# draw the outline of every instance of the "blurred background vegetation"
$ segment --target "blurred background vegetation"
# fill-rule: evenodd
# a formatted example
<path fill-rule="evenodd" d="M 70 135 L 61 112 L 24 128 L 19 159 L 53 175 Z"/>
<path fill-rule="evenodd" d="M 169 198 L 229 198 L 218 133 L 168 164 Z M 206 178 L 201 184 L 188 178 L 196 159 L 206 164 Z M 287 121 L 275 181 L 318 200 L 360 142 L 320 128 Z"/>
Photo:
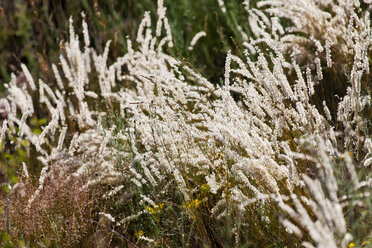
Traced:
<path fill-rule="evenodd" d="M 75 1 L 57 0 L 0 0 L 0 61 L 0 80 L 1 84 L 0 92 L 4 91 L 4 83 L 10 80 L 10 73 L 20 74 L 20 63 L 26 64 L 34 77 L 49 81 L 54 79 L 51 68 L 51 62 L 57 62 L 62 42 L 68 39 L 68 20 L 71 16 L 74 20 L 74 25 L 78 34 L 81 29 L 81 12 L 85 12 L 89 28 L 92 46 L 101 52 L 107 40 L 112 40 L 110 52 L 110 61 L 126 52 L 126 37 L 135 39 L 138 26 L 145 11 L 150 11 L 155 18 L 157 0 L 79 0 Z M 197 1 L 182 0 L 178 1 L 166 1 L 167 13 L 173 33 L 175 47 L 167 52 L 178 58 L 187 60 L 205 76 L 213 82 L 218 83 L 223 71 L 225 57 L 228 49 L 239 50 L 240 40 L 234 41 L 238 36 L 237 23 L 247 23 L 246 13 L 242 6 L 242 0 L 226 1 L 227 13 L 222 13 L 217 0 L 201 0 Z M 197 53 L 188 51 L 188 47 L 193 36 L 200 31 L 205 31 L 208 35 L 200 40 L 197 44 Z M 248 27 L 242 26 L 243 30 L 248 31 Z"/>

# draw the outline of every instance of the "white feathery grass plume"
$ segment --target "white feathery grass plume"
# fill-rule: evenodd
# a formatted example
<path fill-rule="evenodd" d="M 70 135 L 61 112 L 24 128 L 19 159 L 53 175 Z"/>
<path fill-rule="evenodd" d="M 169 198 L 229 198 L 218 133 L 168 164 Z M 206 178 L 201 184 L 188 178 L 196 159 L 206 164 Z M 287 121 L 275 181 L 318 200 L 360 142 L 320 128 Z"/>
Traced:
<path fill-rule="evenodd" d="M 58 87 L 62 90 L 64 89 L 63 81 L 62 80 L 58 70 L 55 64 L 52 64 L 52 69 L 56 79 Z"/>
<path fill-rule="evenodd" d="M 25 65 L 23 64 L 21 64 L 21 67 L 24 74 L 32 90 L 35 91 L 36 89 L 35 83 L 29 71 Z"/>
<path fill-rule="evenodd" d="M 195 34 L 190 43 L 190 46 L 188 48 L 189 51 L 192 51 L 193 50 L 195 45 L 198 41 L 201 38 L 207 35 L 204 31 L 202 31 L 198 32 L 197 34 Z"/>
<path fill-rule="evenodd" d="M 326 63 L 328 67 L 334 64 L 338 66 L 345 64 L 350 67 L 348 59 L 351 50 L 355 56 L 355 48 L 358 42 L 366 44 L 371 42 L 370 36 L 370 27 L 369 12 L 360 10 L 360 1 L 348 1 L 344 2 L 340 1 L 335 2 L 329 1 L 313 1 L 309 0 L 301 1 L 289 0 L 291 1 L 277 0 L 275 1 L 259 1 L 256 6 L 263 10 L 250 9 L 246 11 L 249 13 L 249 23 L 252 28 L 253 33 L 256 37 L 256 41 L 273 42 L 278 46 L 283 46 L 286 51 L 300 63 L 305 62 L 311 67 L 315 58 L 320 58 L 322 63 Z M 265 14 L 278 18 L 290 20 L 291 24 L 286 29 L 284 34 L 271 34 L 275 29 L 272 21 L 268 24 Z M 337 54 L 337 60 L 331 61 L 331 51 Z M 314 55 L 312 47 L 316 48 L 317 52 Z M 315 61 L 318 67 L 321 61 Z"/>
<path fill-rule="evenodd" d="M 23 176 L 26 176 L 24 177 L 29 178 L 29 175 L 26 163 L 24 162 L 22 162 L 22 168 Z"/>
<path fill-rule="evenodd" d="M 67 127 L 63 127 L 61 132 L 60 135 L 58 142 L 57 149 L 57 151 L 61 151 L 63 146 L 64 140 L 66 135 L 67 129 Z"/>
<path fill-rule="evenodd" d="M 27 118 L 32 115 L 31 111 L 28 111 L 24 113 L 23 114 L 20 121 L 21 123 L 20 128 L 19 126 L 20 132 L 19 136 L 22 137 L 24 133 L 24 126 L 27 124 L 25 123 Z"/>
<path fill-rule="evenodd" d="M 315 143 L 316 151 L 312 157 L 304 158 L 317 164 L 317 178 L 312 178 L 303 174 L 303 179 L 309 194 L 309 199 L 303 199 L 299 196 L 293 194 L 291 197 L 295 207 L 291 207 L 287 204 L 283 203 L 279 203 L 280 208 L 293 220 L 290 222 L 305 230 L 310 236 L 316 247 L 346 247 L 348 243 L 352 240 L 352 236 L 347 230 L 343 207 L 345 204 L 340 202 L 339 194 L 338 182 L 335 177 L 335 161 L 340 158 L 345 158 L 346 166 L 353 183 L 354 187 L 352 187 L 355 192 L 361 188 L 355 171 L 356 167 L 348 154 L 345 155 L 338 153 L 337 158 L 332 158 L 327 151 L 324 139 L 317 137 L 311 136 L 306 138 L 304 143 L 309 142 L 313 148 Z M 291 229 L 292 225 L 288 226 L 288 222 L 281 221 L 284 226 Z M 300 197 L 302 202 L 298 199 Z M 289 221 L 284 218 L 281 219 Z M 315 218 L 312 217 L 314 214 Z"/>
<path fill-rule="evenodd" d="M 2 126 L 0 134 L 0 147 L 2 151 L 3 148 L 3 141 L 4 143 L 6 133 L 8 128 L 8 124 L 7 120 L 4 120 L 2 124 Z"/>
<path fill-rule="evenodd" d="M 115 222 L 115 219 L 111 214 L 107 213 L 101 212 L 98 214 L 101 215 L 105 217 L 105 218 L 111 222 Z"/>
<path fill-rule="evenodd" d="M 22 114 L 27 113 L 25 112 L 32 114 L 34 113 L 33 103 L 32 98 L 27 89 L 23 88 L 19 88 L 16 83 L 16 78 L 14 74 L 12 74 L 11 78 L 11 82 L 5 86 L 8 90 L 8 95 L 7 97 L 9 101 L 13 103 L 11 108 L 18 108 L 21 110 Z"/>

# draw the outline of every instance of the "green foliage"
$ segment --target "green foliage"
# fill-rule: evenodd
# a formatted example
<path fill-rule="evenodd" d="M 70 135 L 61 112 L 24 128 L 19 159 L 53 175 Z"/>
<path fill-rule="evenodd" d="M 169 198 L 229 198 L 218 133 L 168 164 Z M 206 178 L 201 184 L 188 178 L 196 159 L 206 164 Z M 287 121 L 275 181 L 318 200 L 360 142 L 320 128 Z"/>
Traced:
<path fill-rule="evenodd" d="M 2 177 L 2 182 L 7 182 L 13 185 L 18 182 L 17 175 L 18 177 L 22 167 L 22 163 L 27 163 L 28 169 L 32 175 L 38 175 L 41 169 L 40 163 L 35 156 L 36 152 L 34 148 L 30 146 L 30 142 L 26 139 L 17 140 L 19 139 L 17 135 L 19 131 L 17 127 L 12 136 L 10 136 L 1 144 L 0 163 L 0 177 Z M 46 118 L 39 118 L 33 117 L 30 121 L 30 127 L 32 127 L 32 132 L 39 134 L 42 132 L 41 128 L 46 122 Z M 14 148 L 10 144 L 21 144 Z"/>
<path fill-rule="evenodd" d="M 11 236 L 5 232 L 1 231 L 0 232 L 0 243 L 1 247 L 7 248 L 11 248 L 15 247 L 12 241 L 11 240 Z"/>

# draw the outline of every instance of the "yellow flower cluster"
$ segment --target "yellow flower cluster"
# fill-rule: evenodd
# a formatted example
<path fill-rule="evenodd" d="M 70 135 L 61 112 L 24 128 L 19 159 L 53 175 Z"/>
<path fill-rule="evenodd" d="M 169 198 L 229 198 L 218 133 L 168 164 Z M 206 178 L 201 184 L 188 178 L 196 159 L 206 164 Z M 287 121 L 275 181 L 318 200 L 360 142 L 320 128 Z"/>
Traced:
<path fill-rule="evenodd" d="M 195 209 L 199 206 L 201 202 L 200 200 L 196 198 L 196 199 L 188 201 L 183 207 L 186 209 Z"/>
<path fill-rule="evenodd" d="M 158 204 L 160 205 L 155 204 L 153 207 L 149 207 L 149 206 L 145 208 L 149 211 L 149 212 L 151 215 L 155 214 L 159 212 L 164 208 L 164 204 L 162 203 Z"/>
<path fill-rule="evenodd" d="M 369 239 L 365 240 L 362 244 L 363 247 L 365 247 L 369 245 L 371 243 Z M 355 247 L 355 243 L 354 242 L 350 242 L 348 245 L 348 248 L 352 248 Z"/>

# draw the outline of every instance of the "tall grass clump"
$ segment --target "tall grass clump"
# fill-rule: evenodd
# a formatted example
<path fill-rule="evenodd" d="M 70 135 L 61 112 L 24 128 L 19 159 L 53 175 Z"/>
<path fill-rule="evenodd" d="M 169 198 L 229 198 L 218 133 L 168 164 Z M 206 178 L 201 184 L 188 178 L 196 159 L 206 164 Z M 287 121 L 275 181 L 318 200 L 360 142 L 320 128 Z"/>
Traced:
<path fill-rule="evenodd" d="M 108 63 L 111 40 L 106 43 L 102 53 L 93 48 L 86 23 L 87 14 L 82 13 L 82 37 L 75 33 L 72 17 L 69 24 L 69 41 L 63 43 L 59 63 L 51 65 L 54 76 L 53 82 L 36 81 L 25 65 L 21 65 L 25 79 L 20 83 L 16 75 L 12 75 L 4 98 L 0 99 L 0 110 L 3 117 L 0 135 L 1 150 L 11 157 L 16 151 L 26 154 L 23 160 L 15 160 L 18 178 L 3 185 L 7 190 L 1 197 L 2 218 L 0 225 L 6 245 L 41 246 L 138 247 L 371 247 L 371 170 L 372 158 L 371 121 L 371 54 L 370 1 L 262 1 L 241 3 L 250 29 L 240 26 L 228 9 L 236 5 L 218 1 L 219 13 L 223 15 L 237 45 L 227 50 L 224 69 L 219 82 L 207 78 L 186 58 L 181 59 L 172 53 L 177 45 L 172 24 L 162 0 L 158 0 L 155 13 L 145 12 L 137 30 L 136 39 L 126 39 L 127 52 Z M 198 41 L 208 38 L 208 31 L 195 30 L 196 36 L 184 47 L 191 53 L 198 53 Z"/>

